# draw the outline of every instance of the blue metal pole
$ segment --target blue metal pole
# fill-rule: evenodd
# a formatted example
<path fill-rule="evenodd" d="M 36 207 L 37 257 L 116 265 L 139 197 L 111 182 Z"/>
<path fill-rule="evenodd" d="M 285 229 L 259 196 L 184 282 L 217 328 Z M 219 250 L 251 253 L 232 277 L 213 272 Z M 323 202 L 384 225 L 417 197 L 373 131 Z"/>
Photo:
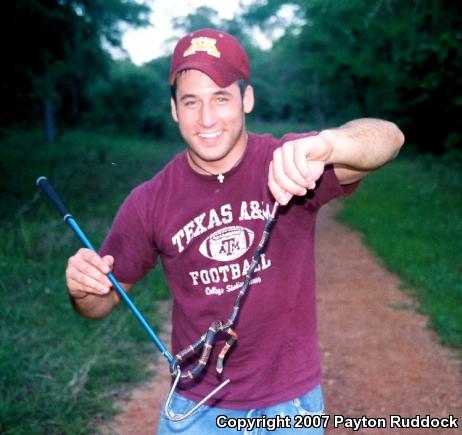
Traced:
<path fill-rule="evenodd" d="M 63 217 L 64 220 L 73 231 L 85 247 L 96 252 L 91 243 L 67 209 L 58 195 L 48 181 L 46 177 L 39 177 L 37 180 L 37 185 L 44 191 Z M 122 299 L 132 312 L 153 341 L 161 353 L 168 361 L 171 365 L 174 359 L 163 343 L 155 333 L 134 304 L 129 297 L 114 275 L 111 272 L 106 275 Z"/>
<path fill-rule="evenodd" d="M 145 330 L 154 342 L 159 350 L 169 363 L 173 362 L 173 357 L 162 342 L 154 332 L 135 305 L 131 300 L 123 288 L 113 274 L 110 271 L 107 276 L 120 296 Z M 95 250 L 72 216 L 67 214 L 65 221 L 81 241 L 85 247 L 94 251 Z"/>

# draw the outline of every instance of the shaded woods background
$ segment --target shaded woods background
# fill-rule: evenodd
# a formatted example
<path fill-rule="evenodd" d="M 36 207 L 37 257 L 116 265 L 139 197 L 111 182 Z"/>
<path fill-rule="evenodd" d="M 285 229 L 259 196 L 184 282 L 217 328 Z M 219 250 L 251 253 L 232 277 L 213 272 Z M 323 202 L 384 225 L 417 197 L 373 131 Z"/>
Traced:
<path fill-rule="evenodd" d="M 462 89 L 462 4 L 447 0 L 335 0 L 296 0 L 292 1 L 268 0 L 254 2 L 232 20 L 220 20 L 215 10 L 204 7 L 176 23 L 177 29 L 187 30 L 204 26 L 217 26 L 238 36 L 249 50 L 257 104 L 253 119 L 267 121 L 294 121 L 320 128 L 361 116 L 385 117 L 396 121 L 406 133 L 407 141 L 423 151 L 461 154 Z M 134 1 L 112 0 L 21 0 L 3 4 L 2 37 L 4 66 L 0 70 L 0 127 L 41 127 L 50 142 L 61 131 L 72 127 L 99 128 L 130 133 L 142 133 L 159 138 L 166 137 L 173 128 L 169 118 L 169 91 L 167 85 L 168 58 L 159 58 L 139 68 L 128 61 L 114 61 L 101 46 L 120 47 L 123 26 L 142 26 L 148 23 L 149 7 Z M 267 51 L 258 50 L 251 30 L 257 28 L 269 35 L 284 28 L 285 34 Z M 297 18 L 289 22 L 280 11 L 290 6 Z M 145 44 L 159 44 L 157 40 Z"/>

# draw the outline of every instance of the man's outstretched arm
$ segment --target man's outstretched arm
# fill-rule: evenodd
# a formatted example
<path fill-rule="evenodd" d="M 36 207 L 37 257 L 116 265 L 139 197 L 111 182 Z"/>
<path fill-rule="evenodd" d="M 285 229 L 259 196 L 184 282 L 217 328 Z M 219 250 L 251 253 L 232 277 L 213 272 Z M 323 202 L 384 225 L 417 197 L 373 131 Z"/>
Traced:
<path fill-rule="evenodd" d="M 281 205 L 286 205 L 294 195 L 304 196 L 308 189 L 314 189 L 317 181 L 324 171 L 325 165 L 333 164 L 335 172 L 341 184 L 347 184 L 357 181 L 396 157 L 404 141 L 404 136 L 400 129 L 393 123 L 388 121 L 369 118 L 364 118 L 349 122 L 339 127 L 321 131 L 318 135 L 303 138 L 287 142 L 275 150 L 269 170 L 269 187 L 273 195 Z"/>

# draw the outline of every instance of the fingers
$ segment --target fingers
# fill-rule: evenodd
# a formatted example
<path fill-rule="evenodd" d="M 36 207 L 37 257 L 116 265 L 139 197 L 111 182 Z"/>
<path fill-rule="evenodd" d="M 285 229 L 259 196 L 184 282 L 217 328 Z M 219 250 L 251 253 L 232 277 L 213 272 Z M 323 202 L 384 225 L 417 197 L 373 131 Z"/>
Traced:
<path fill-rule="evenodd" d="M 286 205 L 293 196 L 302 196 L 306 195 L 308 189 L 314 189 L 316 186 L 316 181 L 320 176 L 324 169 L 324 162 L 310 160 L 309 154 L 310 150 L 310 142 L 302 139 L 287 142 L 273 152 L 273 160 L 270 164 L 268 181 L 268 185 L 273 195 L 281 205 Z"/>
<path fill-rule="evenodd" d="M 293 159 L 297 170 L 303 182 L 308 184 L 307 188 L 311 189 L 315 189 L 315 179 L 312 172 L 312 166 L 309 162 L 308 157 L 309 149 L 307 149 L 307 146 L 303 146 L 303 144 L 294 144 L 293 147 Z"/>
<path fill-rule="evenodd" d="M 111 289 L 111 283 L 106 275 L 112 270 L 114 260 L 112 256 L 106 256 L 102 258 L 95 252 L 88 249 L 82 248 L 73 256 L 69 258 L 68 264 L 66 270 L 66 281 L 70 295 L 74 298 L 83 298 L 89 294 L 98 295 L 106 295 Z"/>
<path fill-rule="evenodd" d="M 268 184 L 270 190 L 277 202 L 281 205 L 285 205 L 289 202 L 293 195 L 289 192 L 283 189 L 280 185 L 275 179 L 273 162 L 271 162 L 269 167 Z"/>

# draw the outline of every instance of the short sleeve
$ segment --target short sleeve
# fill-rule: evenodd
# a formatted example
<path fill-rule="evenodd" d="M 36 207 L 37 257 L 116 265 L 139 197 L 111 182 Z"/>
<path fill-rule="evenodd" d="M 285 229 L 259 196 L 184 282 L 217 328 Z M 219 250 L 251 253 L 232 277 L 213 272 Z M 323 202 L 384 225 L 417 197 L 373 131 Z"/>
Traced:
<path fill-rule="evenodd" d="M 109 255 L 114 256 L 114 268 L 113 272 L 117 279 L 123 282 L 133 284 L 144 277 L 149 270 L 155 267 L 158 253 L 153 241 L 153 238 L 146 229 L 150 227 L 149 222 L 146 221 L 149 214 L 142 209 L 146 206 L 147 202 L 143 200 L 143 189 L 137 188 L 129 195 L 120 208 L 113 222 L 110 230 L 100 249 L 100 256 Z"/>
<path fill-rule="evenodd" d="M 337 197 L 351 195 L 356 189 L 359 184 L 359 181 L 349 184 L 341 185 L 335 173 L 333 165 L 327 165 L 322 176 L 318 181 L 317 186 L 311 194 L 309 192 L 309 199 L 308 204 L 310 208 L 319 208 L 331 200 Z"/>

